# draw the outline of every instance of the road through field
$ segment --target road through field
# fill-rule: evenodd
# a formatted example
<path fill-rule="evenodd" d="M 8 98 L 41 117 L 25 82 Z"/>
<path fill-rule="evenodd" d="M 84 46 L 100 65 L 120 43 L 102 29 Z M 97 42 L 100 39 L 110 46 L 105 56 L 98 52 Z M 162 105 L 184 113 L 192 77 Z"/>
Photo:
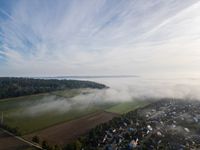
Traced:
<path fill-rule="evenodd" d="M 21 150 L 25 149 L 24 150 L 30 147 L 34 147 L 36 149 L 40 149 L 42 150 L 42 146 L 41 148 L 40 146 L 30 142 L 18 136 L 16 136 L 9 132 L 1 128 L 0 129 L 0 149 L 3 150 Z"/>

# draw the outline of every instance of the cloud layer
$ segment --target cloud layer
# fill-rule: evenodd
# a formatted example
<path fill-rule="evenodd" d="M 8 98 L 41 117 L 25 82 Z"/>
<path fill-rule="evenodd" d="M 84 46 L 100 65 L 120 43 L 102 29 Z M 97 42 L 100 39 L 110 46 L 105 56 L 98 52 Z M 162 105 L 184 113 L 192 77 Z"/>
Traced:
<path fill-rule="evenodd" d="M 200 64 L 200 53 L 199 49 L 200 45 L 200 2 L 197 0 L 167 0 L 139 0 L 141 1 L 129 0 L 125 1 L 121 0 L 113 0 L 77 1 L 79 0 L 67 1 L 59 0 L 55 2 L 47 0 L 41 1 L 26 1 L 20 0 L 15 2 L 11 2 L 1 1 L 0 7 L 0 76 L 43 76 L 66 75 L 78 75 L 119 74 L 138 74 L 142 75 L 153 74 L 169 74 L 194 75 L 199 75 L 198 68 Z"/>

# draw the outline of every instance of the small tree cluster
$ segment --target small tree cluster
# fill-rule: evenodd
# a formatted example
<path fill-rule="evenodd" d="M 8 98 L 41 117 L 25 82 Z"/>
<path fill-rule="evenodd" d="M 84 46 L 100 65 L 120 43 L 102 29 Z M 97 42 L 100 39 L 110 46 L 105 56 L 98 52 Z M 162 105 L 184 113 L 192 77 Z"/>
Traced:
<path fill-rule="evenodd" d="M 34 136 L 33 135 L 32 140 L 34 143 L 38 143 L 39 145 L 40 141 L 40 140 L 38 136 Z"/>
<path fill-rule="evenodd" d="M 0 127 L 8 131 L 17 136 L 20 136 L 21 134 L 18 128 L 17 127 L 13 128 L 5 124 L 0 124 Z"/>
<path fill-rule="evenodd" d="M 62 150 L 62 148 L 60 146 L 56 145 L 52 146 L 47 143 L 48 142 L 44 140 L 43 142 L 42 140 L 42 148 L 46 150 Z"/>

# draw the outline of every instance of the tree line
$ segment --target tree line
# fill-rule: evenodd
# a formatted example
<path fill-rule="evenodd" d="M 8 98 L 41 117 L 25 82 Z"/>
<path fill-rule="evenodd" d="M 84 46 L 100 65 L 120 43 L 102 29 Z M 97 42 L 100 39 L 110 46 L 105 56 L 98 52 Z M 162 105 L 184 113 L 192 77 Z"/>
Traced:
<path fill-rule="evenodd" d="M 89 81 L 68 80 L 46 79 L 41 79 L 27 78 L 7 77 L 0 77 L 0 99 L 7 98 L 22 96 L 36 94 L 42 93 L 55 91 L 60 90 L 70 89 L 87 88 L 94 88 L 101 89 L 106 87 L 105 85 Z"/>

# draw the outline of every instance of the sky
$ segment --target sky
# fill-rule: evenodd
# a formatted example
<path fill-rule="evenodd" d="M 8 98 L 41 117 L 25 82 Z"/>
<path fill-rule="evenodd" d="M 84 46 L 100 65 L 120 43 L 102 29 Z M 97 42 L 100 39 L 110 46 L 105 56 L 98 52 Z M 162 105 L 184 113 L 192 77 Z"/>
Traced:
<path fill-rule="evenodd" d="M 51 76 L 74 75 L 128 75 L 151 76 L 182 76 L 195 77 L 200 75 L 200 0 L 91 0 L 33 0 L 0 0 L 0 76 Z"/>

